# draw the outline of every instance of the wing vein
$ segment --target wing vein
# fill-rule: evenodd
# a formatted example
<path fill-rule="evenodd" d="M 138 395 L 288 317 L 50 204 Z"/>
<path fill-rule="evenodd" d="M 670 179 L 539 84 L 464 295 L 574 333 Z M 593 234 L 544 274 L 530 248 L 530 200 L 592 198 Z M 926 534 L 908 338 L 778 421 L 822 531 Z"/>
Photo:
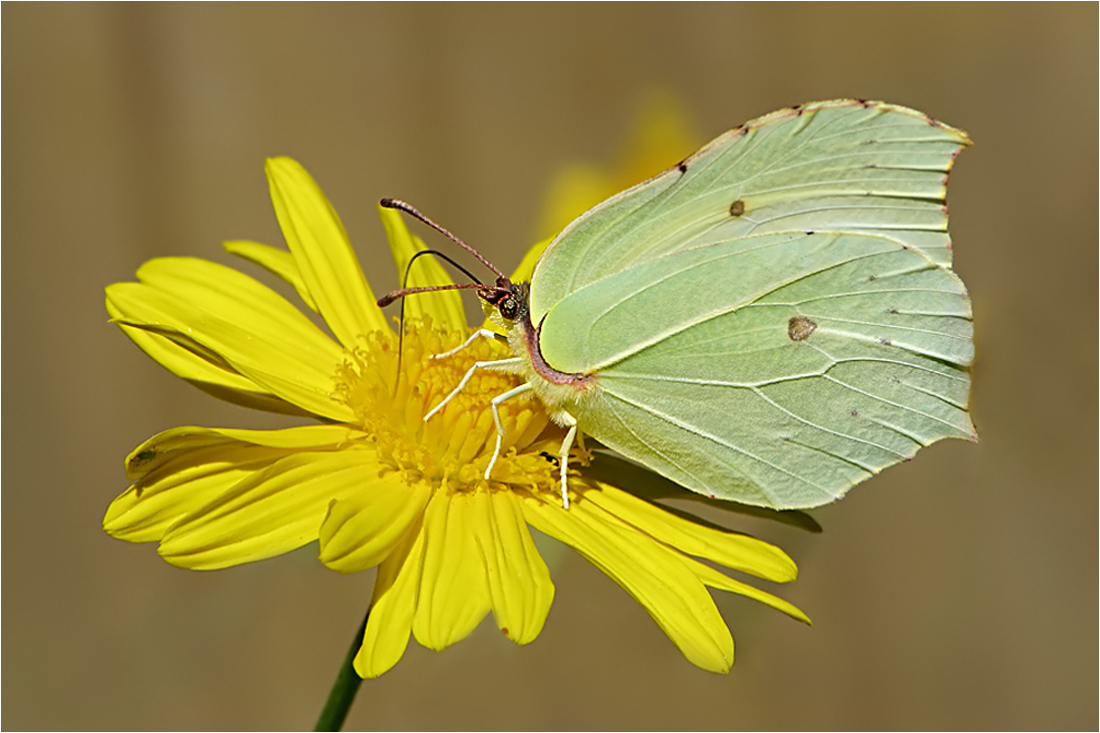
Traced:
<path fill-rule="evenodd" d="M 713 434 L 703 431 L 687 423 L 672 416 L 608 390 L 608 394 L 660 420 L 733 451 L 800 482 L 814 489 L 827 496 L 834 497 L 833 493 L 806 478 L 761 457 Z"/>

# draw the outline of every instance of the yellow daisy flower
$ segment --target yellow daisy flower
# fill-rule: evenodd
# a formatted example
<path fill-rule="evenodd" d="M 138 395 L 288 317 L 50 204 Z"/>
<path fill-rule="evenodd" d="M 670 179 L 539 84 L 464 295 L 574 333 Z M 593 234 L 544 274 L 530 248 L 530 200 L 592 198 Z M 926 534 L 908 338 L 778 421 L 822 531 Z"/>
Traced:
<path fill-rule="evenodd" d="M 380 676 L 401 658 L 411 634 L 426 647 L 440 650 L 466 637 L 491 610 L 502 633 L 521 645 L 537 638 L 555 594 L 549 572 L 532 541 L 528 525 L 574 548 L 637 599 L 693 664 L 724 673 L 733 662 L 733 641 L 707 587 L 743 594 L 806 622 L 806 616 L 787 602 L 732 578 L 699 559 L 780 583 L 796 578 L 796 566 L 782 551 L 764 542 L 697 523 L 584 472 L 570 472 L 570 509 L 563 508 L 553 456 L 563 436 L 535 398 L 509 400 L 499 410 L 507 433 L 491 481 L 482 478 L 497 438 L 488 400 L 519 384 L 514 376 L 480 370 L 464 390 L 428 421 L 423 417 L 448 394 L 474 361 L 505 357 L 505 347 L 484 339 L 446 359 L 430 358 L 458 346 L 470 334 L 458 292 L 436 292 L 407 299 L 405 333 L 400 341 L 375 301 L 337 214 L 311 177 L 293 160 L 279 157 L 266 163 L 272 199 L 289 251 L 250 242 L 227 242 L 227 250 L 259 265 L 291 284 L 308 307 L 324 318 L 332 338 L 277 292 L 228 267 L 196 258 L 156 258 L 138 269 L 137 281 L 108 286 L 106 304 L 111 318 L 140 348 L 176 375 L 218 398 L 260 409 L 311 417 L 318 423 L 279 430 L 180 427 L 158 434 L 136 448 L 125 460 L 130 486 L 108 508 L 103 527 L 114 537 L 135 542 L 158 542 L 160 556 L 173 565 L 193 569 L 221 568 L 271 557 L 319 540 L 320 561 L 342 574 L 378 567 L 367 628 L 353 666 L 362 677 Z M 393 210 L 379 209 L 399 272 L 424 247 Z M 413 269 L 410 286 L 449 283 L 446 273 L 431 258 L 421 257 Z"/>

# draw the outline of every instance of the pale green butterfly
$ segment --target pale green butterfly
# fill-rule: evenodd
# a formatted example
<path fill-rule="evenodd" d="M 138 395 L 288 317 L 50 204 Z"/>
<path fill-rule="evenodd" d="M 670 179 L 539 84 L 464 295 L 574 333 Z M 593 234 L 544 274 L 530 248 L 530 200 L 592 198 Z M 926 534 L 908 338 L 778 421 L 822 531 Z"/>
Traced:
<path fill-rule="evenodd" d="M 729 131 L 674 167 L 599 204 L 571 223 L 547 248 L 528 283 L 515 283 L 474 252 L 496 274 L 496 284 L 447 286 L 476 288 L 488 315 L 508 336 L 483 330 L 473 335 L 505 339 L 516 357 L 475 365 L 443 404 L 462 389 L 476 368 L 490 368 L 520 374 L 526 382 L 491 401 L 498 429 L 497 456 L 503 431 L 496 408 L 502 401 L 533 390 L 556 422 L 569 430 L 560 451 L 563 503 L 568 508 L 567 457 L 578 431 L 694 492 L 777 509 L 814 507 L 833 501 L 854 485 L 943 438 L 977 439 L 968 411 L 973 342 L 971 305 L 964 285 L 952 271 L 945 198 L 947 175 L 959 151 L 970 142 L 965 134 L 911 109 L 875 102 L 839 100 L 802 105 L 771 114 Z M 405 203 L 387 200 L 382 204 L 405 210 L 473 250 Z M 409 293 L 438 288 L 411 288 L 386 295 L 380 306 Z"/>

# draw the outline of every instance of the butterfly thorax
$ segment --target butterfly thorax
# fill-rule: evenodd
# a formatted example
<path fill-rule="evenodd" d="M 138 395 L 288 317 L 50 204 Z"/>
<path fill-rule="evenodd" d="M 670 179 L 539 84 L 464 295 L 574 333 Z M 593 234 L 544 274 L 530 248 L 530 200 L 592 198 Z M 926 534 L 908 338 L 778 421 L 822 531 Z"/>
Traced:
<path fill-rule="evenodd" d="M 594 374 L 570 373 L 562 372 L 555 369 L 543 359 L 538 343 L 539 328 L 532 324 L 529 308 L 529 283 L 514 283 L 501 279 L 495 288 L 480 291 L 482 307 L 488 318 L 505 332 L 512 351 L 522 360 L 515 372 L 525 378 L 541 401 L 549 408 L 550 417 L 560 424 L 562 413 L 571 411 L 590 395 L 597 379 Z"/>

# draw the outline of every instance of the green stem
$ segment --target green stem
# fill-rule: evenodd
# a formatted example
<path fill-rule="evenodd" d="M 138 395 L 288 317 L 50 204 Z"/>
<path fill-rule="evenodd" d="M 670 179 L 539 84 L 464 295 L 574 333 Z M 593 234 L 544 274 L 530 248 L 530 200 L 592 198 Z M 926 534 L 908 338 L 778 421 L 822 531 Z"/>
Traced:
<path fill-rule="evenodd" d="M 362 643 L 370 611 L 369 607 L 367 612 L 351 646 L 348 651 L 336 680 L 331 690 L 315 726 L 314 731 L 340 731 L 362 681 L 354 669 L 353 661 Z"/>

